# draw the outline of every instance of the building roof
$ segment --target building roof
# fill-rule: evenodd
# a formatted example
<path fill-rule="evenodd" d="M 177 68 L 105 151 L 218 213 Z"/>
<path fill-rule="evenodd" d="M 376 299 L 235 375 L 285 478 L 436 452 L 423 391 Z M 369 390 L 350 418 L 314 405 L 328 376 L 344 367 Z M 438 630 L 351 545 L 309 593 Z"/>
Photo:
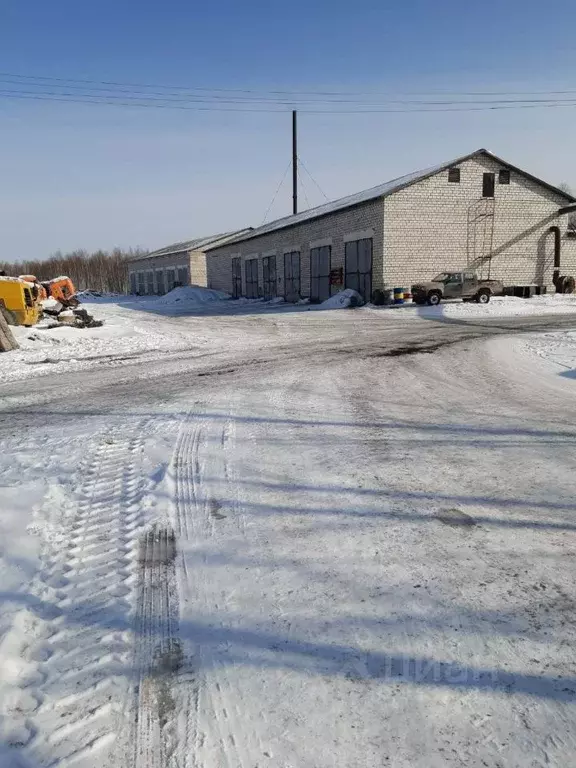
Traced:
<path fill-rule="evenodd" d="M 299 213 L 281 218 L 257 228 L 251 229 L 229 239 L 227 243 L 248 240 L 276 231 L 280 230 L 345 209 L 354 207 L 361 204 L 389 196 L 411 185 L 426 179 L 442 171 L 479 156 L 484 155 L 544 187 L 571 202 L 576 202 L 576 198 L 519 168 L 503 160 L 487 150 L 482 148 L 464 156 L 418 171 L 402 176 L 371 188 Z M 205 250 L 210 250 L 218 248 L 220 244 L 214 243 Z"/>
<path fill-rule="evenodd" d="M 191 240 L 175 243 L 142 256 L 135 257 L 132 261 L 138 261 L 162 256 L 173 255 L 198 250 L 203 250 L 210 246 L 215 246 L 223 243 L 236 236 L 240 236 L 250 231 L 250 227 L 245 229 L 196 238 Z"/>

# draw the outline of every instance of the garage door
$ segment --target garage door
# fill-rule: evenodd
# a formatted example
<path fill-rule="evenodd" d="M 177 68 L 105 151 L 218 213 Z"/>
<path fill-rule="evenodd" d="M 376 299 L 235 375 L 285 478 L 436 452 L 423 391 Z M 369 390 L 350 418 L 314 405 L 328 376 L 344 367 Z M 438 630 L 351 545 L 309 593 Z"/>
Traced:
<path fill-rule="evenodd" d="M 372 238 L 368 238 L 345 243 L 345 287 L 357 290 L 366 302 L 370 301 L 372 293 Z"/>
<path fill-rule="evenodd" d="M 233 298 L 238 298 L 242 296 L 242 280 L 241 257 L 236 257 L 232 259 L 232 294 Z"/>
<path fill-rule="evenodd" d="M 300 299 L 301 284 L 300 277 L 300 251 L 295 251 L 284 254 L 284 296 L 287 301 L 295 302 Z"/>
<path fill-rule="evenodd" d="M 264 298 L 269 299 L 276 297 L 276 256 L 263 257 L 263 290 Z"/>
<path fill-rule="evenodd" d="M 258 298 L 258 259 L 250 259 L 245 262 L 246 288 L 246 296 L 249 298 Z"/>
<path fill-rule="evenodd" d="M 330 279 L 331 257 L 331 246 L 325 246 L 311 249 L 310 254 L 310 274 L 311 278 L 310 291 L 310 297 L 311 301 L 322 302 L 330 297 Z"/>
<path fill-rule="evenodd" d="M 164 270 L 156 270 L 156 281 L 157 293 L 162 296 L 165 292 Z"/>
<path fill-rule="evenodd" d="M 178 271 L 178 281 L 182 286 L 186 286 L 190 284 L 189 266 L 185 266 L 183 267 L 179 267 L 177 271 Z"/>

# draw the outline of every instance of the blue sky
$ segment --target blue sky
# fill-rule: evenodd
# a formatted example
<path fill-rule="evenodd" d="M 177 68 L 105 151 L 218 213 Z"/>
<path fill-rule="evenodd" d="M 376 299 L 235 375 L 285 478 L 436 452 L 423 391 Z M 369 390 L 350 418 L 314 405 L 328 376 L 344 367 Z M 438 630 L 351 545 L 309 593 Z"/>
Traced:
<path fill-rule="evenodd" d="M 576 8 L 563 0 L 550 7 L 534 0 L 478 3 L 410 1 L 393 5 L 382 2 L 217 2 L 209 3 L 101 0 L 97 3 L 0 0 L 0 222 L 0 260 L 45 256 L 57 249 L 153 246 L 225 229 L 260 224 L 290 159 L 290 104 L 280 113 L 151 109 L 7 98 L 2 90 L 31 91 L 29 84 L 9 75 L 217 89 L 278 90 L 365 92 L 399 100 L 444 97 L 442 92 L 576 90 L 576 51 L 573 43 Z M 300 156 L 329 198 L 335 198 L 484 146 L 556 184 L 564 180 L 576 186 L 576 161 L 572 148 L 576 117 L 576 107 L 425 114 L 300 114 Z M 290 191 L 287 177 L 267 218 L 282 216 L 290 211 Z M 325 199 L 304 173 L 301 206 L 320 204 Z M 56 93 L 56 81 L 35 92 Z"/>

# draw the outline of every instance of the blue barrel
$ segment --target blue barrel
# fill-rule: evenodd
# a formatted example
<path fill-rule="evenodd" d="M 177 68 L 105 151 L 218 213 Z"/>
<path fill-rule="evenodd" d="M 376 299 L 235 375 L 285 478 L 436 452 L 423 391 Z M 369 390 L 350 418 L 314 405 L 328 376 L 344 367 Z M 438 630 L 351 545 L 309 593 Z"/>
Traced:
<path fill-rule="evenodd" d="M 396 305 L 400 305 L 404 304 L 404 289 L 402 288 L 394 288 L 394 304 Z"/>

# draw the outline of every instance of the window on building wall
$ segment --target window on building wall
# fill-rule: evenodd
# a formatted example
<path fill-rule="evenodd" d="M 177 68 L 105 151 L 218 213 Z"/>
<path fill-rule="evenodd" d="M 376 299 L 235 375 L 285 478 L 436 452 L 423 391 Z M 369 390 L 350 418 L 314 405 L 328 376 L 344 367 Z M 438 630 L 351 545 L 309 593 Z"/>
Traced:
<path fill-rule="evenodd" d="M 499 184 L 504 185 L 509 185 L 510 183 L 510 170 L 508 169 L 501 169 L 499 172 Z"/>
<path fill-rule="evenodd" d="M 495 192 L 495 173 L 490 173 L 488 172 L 483 174 L 483 190 L 482 194 L 484 198 L 494 198 Z"/>
<path fill-rule="evenodd" d="M 452 167 L 454 168 L 449 168 L 448 173 L 448 183 L 460 183 L 460 168 Z"/>

